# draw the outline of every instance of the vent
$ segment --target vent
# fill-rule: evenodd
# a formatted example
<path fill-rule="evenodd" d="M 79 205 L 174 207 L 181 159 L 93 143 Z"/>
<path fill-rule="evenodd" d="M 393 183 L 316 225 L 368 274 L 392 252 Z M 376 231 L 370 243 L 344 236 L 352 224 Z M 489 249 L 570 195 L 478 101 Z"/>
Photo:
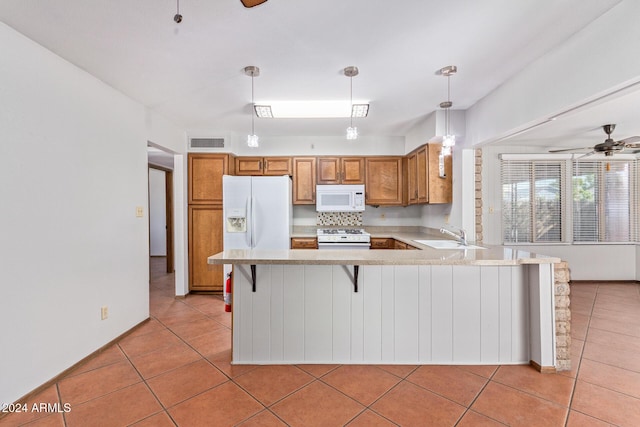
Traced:
<path fill-rule="evenodd" d="M 224 148 L 225 144 L 223 143 L 225 142 L 224 138 L 190 138 L 190 148 Z"/>

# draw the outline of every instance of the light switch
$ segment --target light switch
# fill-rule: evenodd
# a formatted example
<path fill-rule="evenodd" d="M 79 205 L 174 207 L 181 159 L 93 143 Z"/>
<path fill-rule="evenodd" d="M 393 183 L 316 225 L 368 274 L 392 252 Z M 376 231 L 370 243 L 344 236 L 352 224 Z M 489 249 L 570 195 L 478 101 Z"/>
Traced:
<path fill-rule="evenodd" d="M 144 214 L 143 207 L 141 206 L 137 206 L 136 209 L 136 217 L 143 217 L 143 212 Z"/>

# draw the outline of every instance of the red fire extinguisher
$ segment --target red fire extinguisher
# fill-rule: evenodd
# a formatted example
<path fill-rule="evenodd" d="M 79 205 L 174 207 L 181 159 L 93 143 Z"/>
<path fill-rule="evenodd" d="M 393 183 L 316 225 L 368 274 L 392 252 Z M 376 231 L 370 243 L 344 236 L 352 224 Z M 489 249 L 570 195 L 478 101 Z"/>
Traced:
<path fill-rule="evenodd" d="M 225 312 L 230 312 L 232 311 L 231 306 L 232 295 L 231 284 L 231 277 L 232 273 L 231 272 L 227 274 L 227 277 L 225 287 L 224 298 L 225 308 Z"/>

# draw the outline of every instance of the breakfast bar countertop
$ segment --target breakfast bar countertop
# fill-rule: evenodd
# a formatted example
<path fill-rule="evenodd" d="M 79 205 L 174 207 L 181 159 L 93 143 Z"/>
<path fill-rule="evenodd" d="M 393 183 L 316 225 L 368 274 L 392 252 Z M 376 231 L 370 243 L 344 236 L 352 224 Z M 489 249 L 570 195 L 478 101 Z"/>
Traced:
<path fill-rule="evenodd" d="M 545 264 L 561 262 L 560 258 L 540 255 L 526 251 L 500 246 L 493 246 L 483 245 L 487 249 L 434 249 L 414 242 L 413 245 L 418 246 L 423 250 L 316 250 L 304 249 L 282 250 L 253 250 L 247 249 L 227 250 L 209 257 L 208 264 L 285 264 L 294 265 L 298 264 L 317 265 L 509 265 L 532 264 Z"/>

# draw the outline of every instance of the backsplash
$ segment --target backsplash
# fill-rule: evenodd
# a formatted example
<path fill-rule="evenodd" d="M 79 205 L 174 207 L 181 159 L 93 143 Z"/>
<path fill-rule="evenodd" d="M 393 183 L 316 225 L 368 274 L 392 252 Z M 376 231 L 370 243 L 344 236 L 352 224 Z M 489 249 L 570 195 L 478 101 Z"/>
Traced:
<path fill-rule="evenodd" d="M 362 226 L 363 222 L 363 212 L 317 212 L 317 225 L 328 226 Z"/>

